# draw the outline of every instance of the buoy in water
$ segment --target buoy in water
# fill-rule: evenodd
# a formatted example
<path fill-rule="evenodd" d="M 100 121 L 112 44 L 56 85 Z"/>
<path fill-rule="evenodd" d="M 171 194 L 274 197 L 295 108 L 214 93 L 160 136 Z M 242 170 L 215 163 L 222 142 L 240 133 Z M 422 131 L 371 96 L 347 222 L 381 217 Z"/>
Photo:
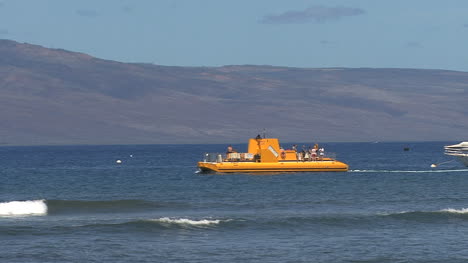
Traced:
<path fill-rule="evenodd" d="M 437 167 L 437 165 L 435 164 L 431 164 L 432 169 L 433 168 Z"/>
<path fill-rule="evenodd" d="M 117 165 L 118 164 L 121 164 L 123 162 L 120 160 L 116 160 Z"/>

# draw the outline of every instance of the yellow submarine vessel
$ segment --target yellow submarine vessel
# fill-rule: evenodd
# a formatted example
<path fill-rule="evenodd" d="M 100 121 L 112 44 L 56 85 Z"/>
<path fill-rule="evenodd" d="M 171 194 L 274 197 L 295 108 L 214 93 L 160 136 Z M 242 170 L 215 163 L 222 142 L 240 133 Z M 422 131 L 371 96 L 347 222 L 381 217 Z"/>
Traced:
<path fill-rule="evenodd" d="M 283 150 L 280 146 L 278 138 L 262 138 L 258 137 L 249 139 L 248 148 L 248 152 L 244 153 L 233 152 L 224 154 L 218 154 L 206 153 L 203 161 L 197 163 L 201 172 L 239 173 L 292 172 L 343 172 L 348 171 L 348 165 L 333 158 L 320 155 L 316 156 L 312 154 L 303 154 L 294 150 Z"/>

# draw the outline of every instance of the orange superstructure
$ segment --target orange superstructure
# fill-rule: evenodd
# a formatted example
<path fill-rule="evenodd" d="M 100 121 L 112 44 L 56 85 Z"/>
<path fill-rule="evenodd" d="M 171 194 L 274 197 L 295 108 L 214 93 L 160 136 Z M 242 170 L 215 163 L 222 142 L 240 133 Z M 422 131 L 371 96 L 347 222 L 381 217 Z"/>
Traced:
<path fill-rule="evenodd" d="M 243 153 L 213 154 L 206 154 L 204 161 L 198 162 L 198 166 L 202 172 L 207 172 L 211 171 L 218 172 L 227 172 L 231 173 L 242 172 L 248 173 L 263 172 L 313 172 L 334 171 L 336 172 L 348 170 L 348 165 L 333 158 L 322 156 L 312 158 L 312 156 L 303 155 L 295 150 L 284 150 L 280 147 L 279 140 L 275 138 L 260 138 L 256 137 L 249 140 L 247 152 Z"/>

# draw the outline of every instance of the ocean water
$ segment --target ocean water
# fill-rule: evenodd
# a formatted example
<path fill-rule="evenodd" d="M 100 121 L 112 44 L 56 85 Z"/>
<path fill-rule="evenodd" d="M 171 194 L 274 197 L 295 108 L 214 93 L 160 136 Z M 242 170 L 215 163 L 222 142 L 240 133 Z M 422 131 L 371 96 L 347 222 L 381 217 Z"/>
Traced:
<path fill-rule="evenodd" d="M 350 164 L 350 171 L 341 173 L 217 174 L 197 174 L 196 164 L 205 152 L 224 152 L 226 145 L 162 145 L 106 146 L 0 147 L 0 262 L 445 262 L 468 262 L 468 169 L 443 154 L 443 146 L 458 142 L 419 142 L 415 143 L 324 143 L 325 149 L 337 153 L 337 159 Z M 247 145 L 233 145 L 238 149 L 245 149 Z M 446 162 L 432 169 L 430 164 Z M 410 151 L 403 151 L 403 147 L 410 147 Z"/>

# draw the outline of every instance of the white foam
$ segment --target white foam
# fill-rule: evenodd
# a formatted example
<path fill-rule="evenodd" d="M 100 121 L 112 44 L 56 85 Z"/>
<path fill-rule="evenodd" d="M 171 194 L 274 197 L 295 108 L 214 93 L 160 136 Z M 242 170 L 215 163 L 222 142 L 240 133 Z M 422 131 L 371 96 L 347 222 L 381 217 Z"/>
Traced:
<path fill-rule="evenodd" d="M 16 201 L 6 202 L 0 203 L 0 216 L 16 216 L 37 215 L 47 215 L 47 206 L 44 200 L 33 200 L 31 201 Z"/>
<path fill-rule="evenodd" d="M 349 172 L 371 173 L 438 173 L 457 172 L 461 172 L 468 171 L 468 169 L 458 169 L 446 170 L 440 169 L 442 170 L 350 170 Z"/>
<path fill-rule="evenodd" d="M 222 221 L 220 220 L 209 220 L 205 219 L 201 220 L 192 220 L 184 218 L 174 219 L 169 218 L 167 217 L 163 217 L 165 218 L 154 219 L 150 221 L 154 221 L 164 223 L 176 224 L 195 225 L 205 225 L 218 224 Z"/>
<path fill-rule="evenodd" d="M 461 214 L 467 214 L 468 212 L 468 208 L 457 209 L 447 208 L 449 209 L 444 209 L 440 211 L 443 212 L 454 213 Z"/>
<path fill-rule="evenodd" d="M 399 212 L 381 212 L 377 213 L 377 215 L 382 216 L 386 216 L 397 215 L 411 213 L 410 211 L 401 211 Z"/>

